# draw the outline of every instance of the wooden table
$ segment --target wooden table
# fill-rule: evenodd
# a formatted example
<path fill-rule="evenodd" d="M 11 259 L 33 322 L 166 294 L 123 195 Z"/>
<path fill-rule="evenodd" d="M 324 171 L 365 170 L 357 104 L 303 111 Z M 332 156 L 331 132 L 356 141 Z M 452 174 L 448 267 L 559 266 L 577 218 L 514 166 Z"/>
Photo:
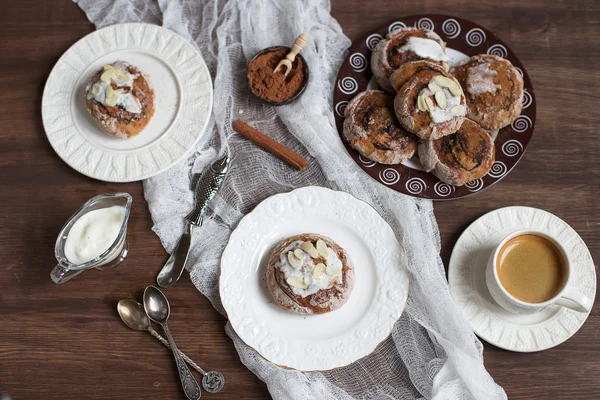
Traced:
<path fill-rule="evenodd" d="M 43 86 L 54 63 L 71 44 L 94 29 L 76 5 L 64 0 L 26 0 L 4 3 L 0 19 L 0 207 L 0 393 L 8 393 L 15 399 L 183 399 L 170 353 L 147 334 L 130 331 L 119 321 L 115 306 L 119 298 L 140 298 L 142 288 L 152 282 L 167 256 L 154 232 L 140 182 L 120 185 L 95 181 L 75 172 L 57 157 L 46 139 L 41 123 L 40 108 Z M 433 1 L 337 0 L 332 7 L 334 16 L 353 41 L 396 16 L 430 12 L 451 14 L 472 20 L 490 29 L 507 42 L 526 65 L 537 94 L 538 114 L 535 134 L 523 160 L 502 182 L 486 192 L 463 200 L 434 204 L 442 239 L 442 258 L 447 263 L 454 241 L 473 220 L 490 210 L 516 204 L 542 208 L 564 219 L 582 236 L 596 260 L 600 259 L 599 204 L 596 192 L 600 186 L 600 94 L 600 3 L 592 1 Z M 485 366 L 511 399 L 600 399 L 600 308 L 597 304 L 584 327 L 570 340 L 554 349 L 532 354 L 511 353 L 485 344 Z M 111 273 L 87 272 L 72 283 L 56 286 L 47 276 L 54 263 L 53 248 L 56 235 L 66 218 L 86 200 L 97 193 L 126 190 L 135 197 L 129 233 L 131 252 L 127 264 Z M 229 383 L 224 391 L 210 399 L 268 399 L 267 387 L 241 364 L 232 343 L 223 330 L 226 321 L 193 286 L 187 276 L 168 292 L 174 311 L 170 325 L 180 347 L 203 365 L 224 372 Z"/>

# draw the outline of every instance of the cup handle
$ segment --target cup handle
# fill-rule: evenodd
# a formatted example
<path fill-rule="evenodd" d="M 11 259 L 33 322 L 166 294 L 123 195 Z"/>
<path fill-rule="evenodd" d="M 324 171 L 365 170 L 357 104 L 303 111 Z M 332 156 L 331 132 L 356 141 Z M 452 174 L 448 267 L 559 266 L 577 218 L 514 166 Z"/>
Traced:
<path fill-rule="evenodd" d="M 61 264 L 57 264 L 52 271 L 50 275 L 54 283 L 59 284 L 66 282 L 82 272 L 84 270 L 69 270 Z"/>
<path fill-rule="evenodd" d="M 590 312 L 592 308 L 593 304 L 591 299 L 576 290 L 571 288 L 567 288 L 560 298 L 556 302 L 556 304 L 579 312 Z"/>

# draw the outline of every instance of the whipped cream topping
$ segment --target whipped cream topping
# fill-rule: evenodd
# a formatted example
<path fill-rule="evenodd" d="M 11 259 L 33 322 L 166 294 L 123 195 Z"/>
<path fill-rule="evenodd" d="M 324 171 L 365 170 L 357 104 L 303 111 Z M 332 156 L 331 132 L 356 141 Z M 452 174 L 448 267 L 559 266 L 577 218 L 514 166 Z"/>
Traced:
<path fill-rule="evenodd" d="M 444 50 L 441 45 L 437 42 L 435 40 L 417 37 L 409 37 L 406 42 L 403 46 L 399 48 L 399 51 L 412 51 L 420 57 L 437 61 L 444 61 L 442 62 L 450 61 L 450 58 L 445 54 Z"/>
<path fill-rule="evenodd" d="M 494 83 L 494 77 L 498 75 L 497 71 L 491 69 L 489 63 L 481 63 L 468 69 L 466 75 L 466 81 L 467 91 L 472 95 L 477 95 L 488 92 L 493 93 L 501 89 L 500 85 Z"/>
<path fill-rule="evenodd" d="M 285 279 L 292 277 L 304 278 L 307 273 L 312 275 L 313 270 L 316 265 L 315 261 L 306 251 L 301 262 L 302 267 L 297 269 L 291 266 L 288 260 L 288 252 L 301 248 L 303 241 L 298 240 L 291 243 L 280 253 L 279 263 L 275 266 L 282 271 Z M 299 295 L 303 298 L 316 293 L 321 290 L 330 288 L 336 283 L 343 283 L 343 275 L 335 276 L 331 276 L 324 272 L 319 278 L 315 278 L 313 284 L 308 285 L 306 289 L 303 289 L 290 286 L 293 293 Z M 325 263 L 328 266 L 337 270 L 341 270 L 343 266 L 341 261 L 334 250 L 328 247 L 328 256 Z"/>
<path fill-rule="evenodd" d="M 106 106 L 120 106 L 126 111 L 132 113 L 140 113 L 142 109 L 140 102 L 131 92 L 133 80 L 139 75 L 129 73 L 127 69 L 128 63 L 122 61 L 118 61 L 112 64 L 108 64 L 115 70 L 119 72 L 113 74 L 107 82 L 99 78 L 97 81 L 88 83 L 86 88 L 87 94 L 87 100 L 92 99 Z M 123 91 L 114 93 L 117 97 L 116 104 L 111 104 L 107 103 L 107 95 L 110 95 L 108 86 L 115 82 L 119 89 L 123 89 Z M 105 65 L 105 72 L 107 70 Z"/>

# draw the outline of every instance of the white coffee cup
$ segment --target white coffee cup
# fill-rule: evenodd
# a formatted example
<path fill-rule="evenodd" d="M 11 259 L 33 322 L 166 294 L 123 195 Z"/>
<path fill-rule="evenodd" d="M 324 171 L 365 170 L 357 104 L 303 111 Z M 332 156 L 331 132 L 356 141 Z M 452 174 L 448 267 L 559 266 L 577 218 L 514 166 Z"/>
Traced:
<path fill-rule="evenodd" d="M 494 300 L 502 307 L 508 311 L 519 314 L 532 314 L 546 309 L 551 306 L 556 305 L 566 307 L 579 312 L 590 312 L 592 307 L 592 303 L 591 299 L 581 293 L 571 285 L 572 269 L 572 265 L 567 253 L 562 245 L 553 237 L 545 233 L 530 229 L 524 229 L 512 233 L 508 235 L 496 246 L 489 259 L 486 271 L 486 283 L 490 293 Z M 528 234 L 539 236 L 548 240 L 559 250 L 565 262 L 567 277 L 561 290 L 552 298 L 546 301 L 539 303 L 532 303 L 523 301 L 510 294 L 502 285 L 499 278 L 497 268 L 497 261 L 499 252 L 508 241 L 516 237 Z"/>

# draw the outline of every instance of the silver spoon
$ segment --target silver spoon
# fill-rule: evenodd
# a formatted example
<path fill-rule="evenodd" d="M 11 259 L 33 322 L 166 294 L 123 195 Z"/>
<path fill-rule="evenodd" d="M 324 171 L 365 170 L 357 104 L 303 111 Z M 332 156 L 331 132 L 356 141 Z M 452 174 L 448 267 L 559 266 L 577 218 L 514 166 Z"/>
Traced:
<path fill-rule="evenodd" d="M 187 365 L 179 353 L 168 327 L 167 321 L 170 315 L 170 306 L 168 300 L 160 290 L 152 286 L 148 286 L 144 291 L 143 300 L 144 309 L 149 318 L 153 321 L 161 325 L 166 335 L 175 359 L 183 389 L 187 398 L 191 400 L 195 400 L 200 399 L 201 395 L 200 386 L 192 374 Z"/>
<path fill-rule="evenodd" d="M 136 301 L 129 299 L 125 299 L 118 302 L 117 308 L 120 316 L 124 323 L 130 328 L 134 330 L 143 330 L 147 331 L 167 347 L 171 348 L 167 340 L 165 339 L 152 328 L 150 320 L 146 314 L 143 305 Z M 223 375 L 217 371 L 205 371 L 186 355 L 179 350 L 180 355 L 190 366 L 203 375 L 202 385 L 205 390 L 210 393 L 215 393 L 220 391 L 224 386 L 225 380 Z"/>

